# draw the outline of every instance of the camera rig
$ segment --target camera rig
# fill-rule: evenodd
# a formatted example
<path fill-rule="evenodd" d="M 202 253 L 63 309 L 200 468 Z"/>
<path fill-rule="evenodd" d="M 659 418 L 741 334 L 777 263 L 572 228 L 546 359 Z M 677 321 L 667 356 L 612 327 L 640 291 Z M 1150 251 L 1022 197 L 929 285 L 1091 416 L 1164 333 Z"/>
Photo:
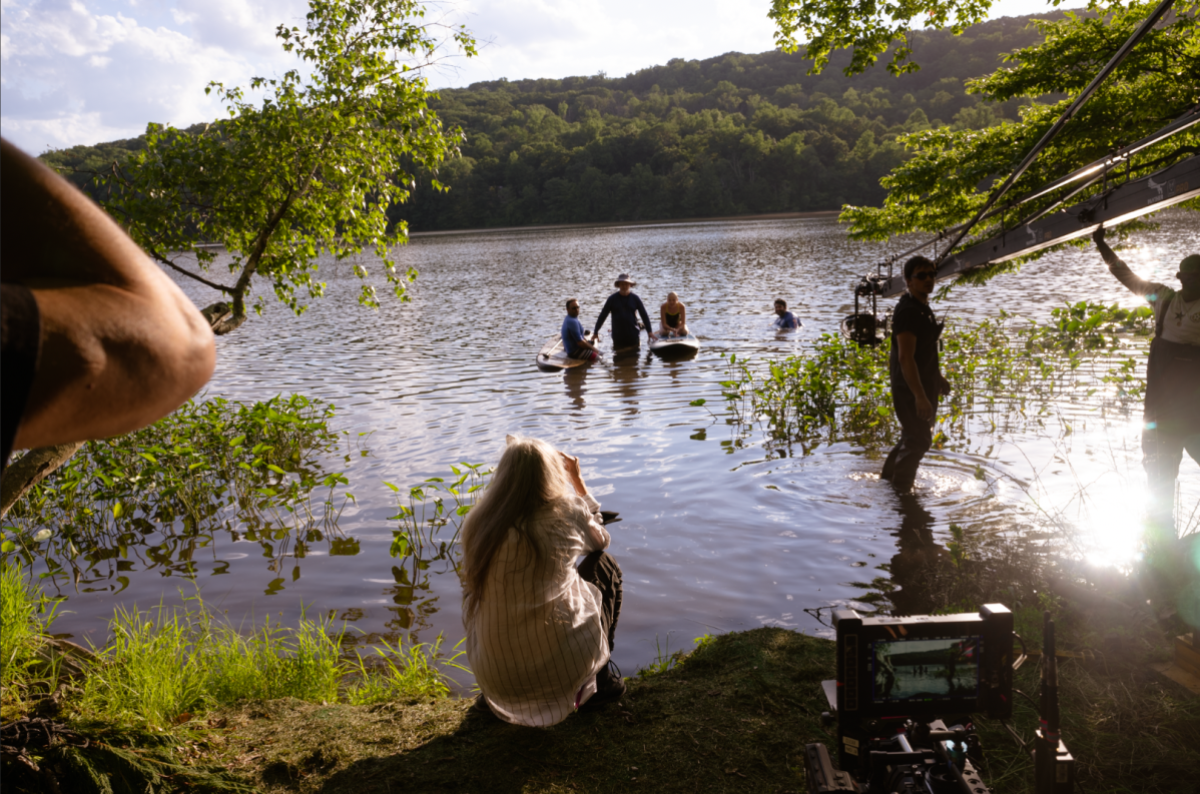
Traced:
<path fill-rule="evenodd" d="M 890 323 L 890 312 L 881 316 L 878 311 L 878 298 L 884 295 L 884 287 L 893 276 L 894 263 L 890 261 L 876 265 L 876 274 L 863 276 L 854 288 L 854 313 L 845 317 L 841 323 L 841 332 L 844 337 L 864 346 L 875 346 L 886 338 Z"/>
<path fill-rule="evenodd" d="M 1013 659 L 1013 622 L 1011 612 L 1001 604 L 987 604 L 976 614 L 864 618 L 848 608 L 833 611 L 837 638 L 837 679 L 821 684 L 837 720 L 837 769 L 823 743 L 806 745 L 805 758 L 810 793 L 853 792 L 857 794 L 989 794 L 977 767 L 982 752 L 970 715 L 976 713 L 1002 721 L 1012 718 L 1013 671 L 1026 658 Z M 1041 704 L 1041 727 L 1033 744 L 1038 794 L 1070 794 L 1073 783 L 1073 761 L 1059 737 L 1053 622 L 1047 612 Z M 832 724 L 832 715 L 822 715 Z"/>

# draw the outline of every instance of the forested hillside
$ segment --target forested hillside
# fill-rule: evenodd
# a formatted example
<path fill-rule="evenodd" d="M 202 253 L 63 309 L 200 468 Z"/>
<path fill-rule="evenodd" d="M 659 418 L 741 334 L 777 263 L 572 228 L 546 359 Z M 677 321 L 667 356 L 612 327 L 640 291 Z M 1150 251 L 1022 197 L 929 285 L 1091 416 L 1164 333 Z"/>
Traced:
<path fill-rule="evenodd" d="M 675 60 L 619 78 L 597 76 L 477 83 L 465 89 L 444 89 L 434 107 L 447 126 L 461 126 L 468 136 L 460 158 L 447 163 L 436 177 L 450 191 L 434 191 L 426 174 L 410 202 L 392 209 L 393 218 L 407 218 L 413 231 L 552 223 L 642 220 L 837 209 L 846 204 L 878 204 L 884 196 L 878 180 L 906 157 L 896 136 L 943 125 L 978 129 L 1017 115 L 1019 101 L 988 105 L 966 92 L 966 82 L 1001 67 L 1003 55 L 1038 41 L 1028 17 L 1000 19 L 977 25 L 958 37 L 939 31 L 917 33 L 913 50 L 922 70 L 896 78 L 881 67 L 851 79 L 841 75 L 849 56 L 840 53 L 821 76 L 809 76 L 804 58 L 775 51 L 752 55 L 732 53 L 700 61 Z M 48 153 L 42 159 L 64 170 L 102 168 L 140 144 L 136 139 Z"/>

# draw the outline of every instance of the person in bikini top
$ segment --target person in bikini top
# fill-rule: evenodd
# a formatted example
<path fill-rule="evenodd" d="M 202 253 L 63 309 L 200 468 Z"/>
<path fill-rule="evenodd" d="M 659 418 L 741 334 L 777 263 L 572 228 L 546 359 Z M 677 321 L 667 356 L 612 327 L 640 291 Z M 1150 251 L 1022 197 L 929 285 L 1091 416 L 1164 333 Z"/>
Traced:
<path fill-rule="evenodd" d="M 669 336 L 686 336 L 688 333 L 686 325 L 686 306 L 678 300 L 676 292 L 670 292 L 665 303 L 660 305 L 660 335 Z"/>

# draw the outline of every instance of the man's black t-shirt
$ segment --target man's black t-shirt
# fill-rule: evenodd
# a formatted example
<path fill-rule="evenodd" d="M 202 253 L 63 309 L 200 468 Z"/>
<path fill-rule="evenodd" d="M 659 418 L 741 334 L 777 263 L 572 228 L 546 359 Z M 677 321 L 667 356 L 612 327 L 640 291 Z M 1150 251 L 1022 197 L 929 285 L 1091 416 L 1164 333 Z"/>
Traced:
<path fill-rule="evenodd" d="M 0 398 L 0 438 L 1 450 L 0 467 L 6 467 L 16 433 L 24 413 L 36 370 L 40 348 L 40 316 L 35 298 L 24 286 L 3 283 L 0 287 L 0 385 Z"/>
<path fill-rule="evenodd" d="M 889 365 L 891 385 L 894 392 L 901 389 L 911 393 L 902 373 L 899 358 L 899 346 L 896 340 L 899 333 L 912 332 L 916 338 L 914 358 L 926 396 L 935 401 L 939 393 L 938 386 L 939 363 L 938 342 L 943 326 L 938 323 L 931 308 L 905 292 L 896 305 L 892 320 L 892 342 Z"/>
<path fill-rule="evenodd" d="M 619 291 L 609 296 L 594 326 L 594 332 L 598 334 L 607 317 L 612 314 L 612 329 L 614 348 L 635 347 L 640 343 L 639 329 L 637 327 L 637 318 L 640 314 L 646 329 L 651 327 L 649 316 L 640 298 L 633 292 L 623 296 Z"/>

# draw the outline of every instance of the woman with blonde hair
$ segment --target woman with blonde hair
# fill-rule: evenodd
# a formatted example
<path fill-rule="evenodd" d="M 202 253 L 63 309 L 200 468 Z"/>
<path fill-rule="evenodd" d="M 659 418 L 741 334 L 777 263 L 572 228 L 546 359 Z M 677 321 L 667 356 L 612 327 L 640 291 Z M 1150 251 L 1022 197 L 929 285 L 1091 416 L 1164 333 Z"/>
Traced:
<path fill-rule="evenodd" d="M 578 459 L 560 452 L 542 440 L 510 437 L 490 484 L 463 524 L 462 539 L 463 616 L 468 660 L 482 693 L 476 705 L 515 725 L 554 726 L 585 702 L 613 701 L 625 692 L 625 685 L 610 658 L 621 602 L 621 572 L 614 559 L 604 551 L 611 539 L 598 517 L 599 505 L 583 484 Z M 575 562 L 580 555 L 587 555 L 577 570 Z"/>

